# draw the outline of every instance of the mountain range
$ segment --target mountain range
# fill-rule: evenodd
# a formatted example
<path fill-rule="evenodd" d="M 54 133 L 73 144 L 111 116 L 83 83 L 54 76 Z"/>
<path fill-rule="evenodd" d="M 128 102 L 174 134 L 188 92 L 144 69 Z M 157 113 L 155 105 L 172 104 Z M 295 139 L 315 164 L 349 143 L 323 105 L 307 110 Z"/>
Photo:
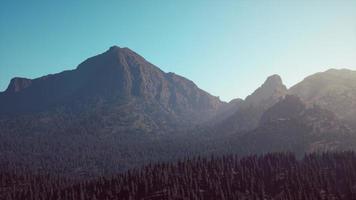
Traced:
<path fill-rule="evenodd" d="M 114 46 L 105 52 L 84 61 L 75 69 L 34 79 L 20 78 L 13 78 L 5 91 L 0 93 L 0 147 L 1 157 L 0 164 L 11 166 L 19 165 L 32 170 L 42 170 L 75 176 L 110 174 L 154 161 L 174 160 L 190 155 L 232 153 L 246 154 L 279 151 L 291 151 L 299 155 L 308 152 L 355 149 L 356 141 L 356 71 L 344 69 L 340 70 L 333 69 L 312 75 L 288 89 L 283 83 L 280 76 L 272 75 L 250 95 L 244 99 L 235 99 L 227 103 L 201 89 L 192 81 L 173 73 L 166 73 L 130 49 Z"/>

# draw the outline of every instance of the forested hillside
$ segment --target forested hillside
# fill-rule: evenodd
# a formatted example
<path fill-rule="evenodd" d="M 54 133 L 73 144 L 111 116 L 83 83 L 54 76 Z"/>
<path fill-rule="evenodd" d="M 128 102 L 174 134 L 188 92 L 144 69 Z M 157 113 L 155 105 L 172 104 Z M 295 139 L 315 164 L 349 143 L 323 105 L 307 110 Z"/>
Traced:
<path fill-rule="evenodd" d="M 250 200 L 265 199 L 284 200 L 305 199 L 312 200 L 331 199 L 335 200 L 339 199 L 348 200 L 356 199 L 356 155 L 352 152 L 309 154 L 298 160 L 292 153 L 272 153 L 259 156 L 239 157 L 235 155 L 230 155 L 219 157 L 202 157 L 190 158 L 172 163 L 162 163 L 147 165 L 139 169 L 134 169 L 118 175 L 79 183 L 58 177 L 39 175 L 29 175 L 20 170 L 13 171 L 2 169 L 0 174 L 1 192 L 1 199 L 16 200 L 54 200 L 63 199 L 67 200 L 100 199 L 106 200 L 113 199 L 158 199 L 205 199 L 217 200 L 222 199 L 243 199 Z"/>

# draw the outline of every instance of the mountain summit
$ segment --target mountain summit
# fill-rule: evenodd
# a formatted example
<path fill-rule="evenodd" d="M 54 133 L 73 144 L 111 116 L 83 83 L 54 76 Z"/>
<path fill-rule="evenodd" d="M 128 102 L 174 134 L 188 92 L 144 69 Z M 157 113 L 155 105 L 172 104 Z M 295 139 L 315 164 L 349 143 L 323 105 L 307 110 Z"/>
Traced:
<path fill-rule="evenodd" d="M 30 79 L 17 77 L 12 79 L 11 79 L 10 83 L 8 87 L 5 92 L 8 93 L 14 93 L 19 92 L 28 87 L 32 84 L 32 80 Z"/>
<path fill-rule="evenodd" d="M 145 161 L 173 158 L 172 152 L 184 152 L 181 148 L 177 148 L 175 142 L 164 143 L 162 138 L 181 137 L 186 131 L 213 118 L 224 103 L 215 97 L 197 87 L 192 81 L 173 73 L 166 73 L 130 49 L 114 46 L 103 53 L 87 59 L 74 69 L 33 79 L 19 78 L 14 78 L 6 91 L 0 93 L 0 149 L 4 154 L 0 163 L 11 157 L 11 161 L 17 161 L 36 170 L 40 165 L 50 171 L 59 169 L 63 169 L 64 173 L 76 176 L 83 174 L 102 174 L 110 172 L 123 170 L 141 164 Z"/>
<path fill-rule="evenodd" d="M 158 128 L 159 124 L 174 123 L 197 123 L 211 118 L 223 103 L 219 99 L 198 88 L 192 81 L 173 73 L 166 73 L 155 66 L 133 51 L 128 48 L 121 48 L 117 46 L 112 46 L 109 50 L 96 56 L 89 58 L 83 62 L 75 69 L 34 79 L 16 78 L 12 80 L 8 88 L 5 92 L 0 93 L 0 115 L 15 115 L 40 113 L 58 109 L 73 110 L 77 112 L 90 110 L 100 113 L 96 109 L 105 107 L 106 110 L 115 110 L 109 115 L 119 115 L 122 110 L 128 110 L 133 109 L 131 113 L 135 113 L 153 123 Z"/>
<path fill-rule="evenodd" d="M 279 98 L 284 96 L 287 92 L 287 89 L 285 85 L 284 85 L 280 76 L 275 74 L 276 75 L 269 76 L 263 84 L 256 90 L 250 95 L 246 97 L 245 101 L 248 106 L 258 106 L 262 104 L 268 104 L 267 107 L 270 103 L 275 103 Z"/>

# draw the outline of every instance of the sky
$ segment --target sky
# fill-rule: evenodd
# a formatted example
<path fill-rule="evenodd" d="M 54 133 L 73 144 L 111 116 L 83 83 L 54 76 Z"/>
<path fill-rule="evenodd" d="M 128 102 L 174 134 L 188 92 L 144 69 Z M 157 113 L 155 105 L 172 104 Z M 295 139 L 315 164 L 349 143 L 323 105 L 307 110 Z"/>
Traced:
<path fill-rule="evenodd" d="M 262 84 L 269 75 L 279 74 L 288 88 L 310 74 L 333 68 L 347 68 L 356 70 L 356 0 L 208 0 L 150 0 L 104 1 L 84 0 L 80 1 L 64 0 L 59 1 L 47 0 L 30 1 L 0 0 L 0 91 L 5 91 L 12 77 L 22 77 L 33 78 L 74 68 L 87 58 L 103 52 L 113 45 L 130 48 L 166 72 L 174 72 L 192 80 L 201 88 L 226 101 L 239 97 L 244 98 Z"/>

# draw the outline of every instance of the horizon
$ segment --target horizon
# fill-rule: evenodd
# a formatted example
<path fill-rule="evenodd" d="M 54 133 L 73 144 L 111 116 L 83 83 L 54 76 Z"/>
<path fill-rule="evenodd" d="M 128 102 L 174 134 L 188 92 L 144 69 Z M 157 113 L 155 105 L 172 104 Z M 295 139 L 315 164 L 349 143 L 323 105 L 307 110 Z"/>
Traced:
<path fill-rule="evenodd" d="M 37 2 L 26 2 L 19 4 L 12 1 L 4 2 L 0 9 L 0 42 L 5 45 L 0 46 L 0 91 L 4 91 L 13 77 L 35 78 L 73 69 L 87 58 L 100 54 L 112 46 L 128 47 L 165 72 L 173 72 L 192 80 L 198 87 L 227 102 L 235 98 L 244 98 L 260 86 L 270 75 L 277 74 L 281 76 L 284 84 L 289 88 L 302 80 L 307 76 L 333 68 L 356 70 L 356 1 L 304 1 L 292 2 L 274 1 L 264 2 L 254 1 L 246 2 L 242 1 L 217 3 L 212 1 L 198 1 L 190 3 L 186 1 L 174 2 L 154 1 L 137 4 L 129 2 L 91 3 L 68 1 L 66 5 L 57 3 Z"/>

